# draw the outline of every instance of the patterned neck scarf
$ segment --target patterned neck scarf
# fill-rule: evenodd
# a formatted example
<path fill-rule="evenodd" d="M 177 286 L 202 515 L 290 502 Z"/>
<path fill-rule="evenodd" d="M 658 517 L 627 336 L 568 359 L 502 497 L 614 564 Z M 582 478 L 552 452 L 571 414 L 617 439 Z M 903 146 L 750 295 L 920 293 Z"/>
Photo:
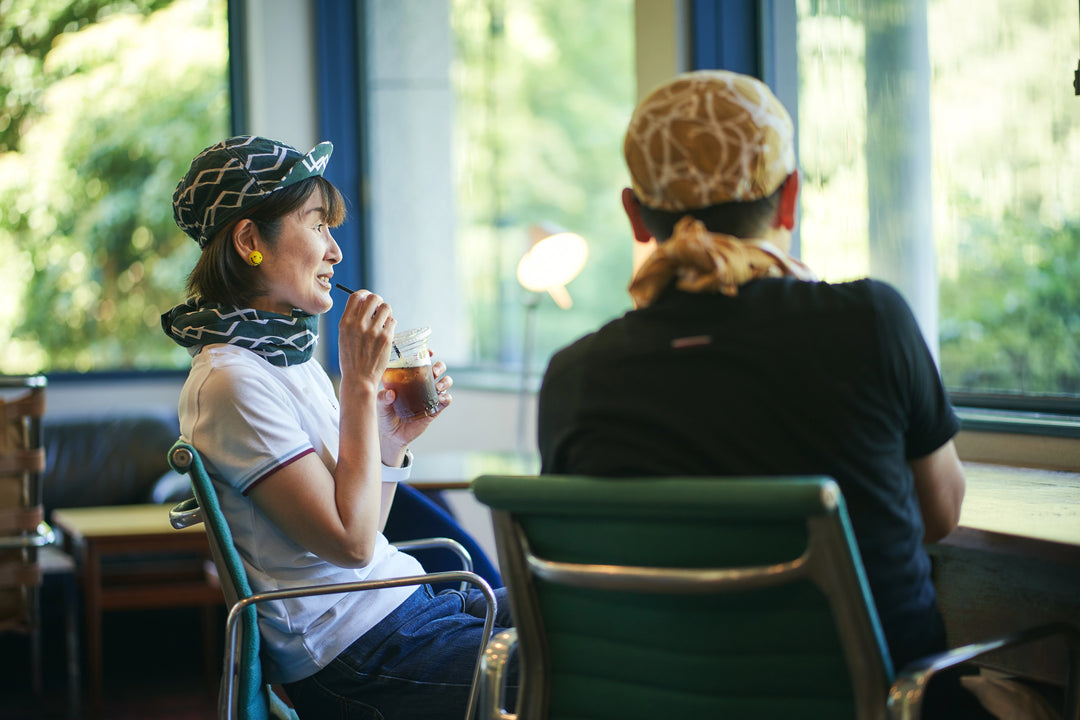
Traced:
<path fill-rule="evenodd" d="M 740 286 L 756 278 L 792 276 L 800 280 L 816 280 L 814 273 L 805 265 L 764 240 L 752 239 L 742 240 L 729 235 L 709 232 L 701 221 L 688 216 L 679 220 L 671 237 L 654 251 L 644 263 L 630 284 L 629 290 L 637 308 L 650 306 L 673 282 L 676 288 L 689 292 L 718 292 L 734 297 Z"/>
<path fill-rule="evenodd" d="M 189 348 L 200 348 L 207 345 L 221 343 L 239 346 L 252 351 L 274 365 L 282 367 L 304 363 L 311 358 L 318 340 L 318 316 L 307 314 L 297 310 L 290 316 L 247 308 L 240 308 L 201 301 L 197 297 L 161 315 L 162 330 L 179 345 Z"/>

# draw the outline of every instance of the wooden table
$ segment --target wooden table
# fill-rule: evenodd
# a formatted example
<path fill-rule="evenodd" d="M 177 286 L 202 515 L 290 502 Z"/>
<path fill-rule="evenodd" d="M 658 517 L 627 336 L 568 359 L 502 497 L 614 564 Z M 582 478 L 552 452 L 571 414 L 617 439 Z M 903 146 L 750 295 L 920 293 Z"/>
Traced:
<path fill-rule="evenodd" d="M 967 486 L 959 527 L 941 542 L 928 547 L 935 564 L 935 581 L 952 646 L 972 642 L 1045 622 L 1065 619 L 1080 627 L 1080 474 L 965 462 Z M 410 483 L 425 491 L 466 490 L 471 480 L 481 474 L 536 474 L 540 463 L 534 453 L 450 452 L 446 453 L 417 453 Z M 987 663 L 991 667 L 1058 684 L 1064 681 L 1065 655 L 1063 647 L 1048 643 L 1023 650 L 999 652 Z M 473 528 L 473 532 L 493 545 L 493 539 Z"/>
<path fill-rule="evenodd" d="M 178 531 L 171 526 L 168 515 L 171 505 L 148 504 L 75 508 L 54 510 L 51 517 L 52 525 L 62 533 L 65 545 L 77 560 L 85 610 L 85 642 L 88 661 L 88 707 L 91 718 L 101 718 L 103 706 L 102 612 L 107 610 L 188 607 L 204 607 L 204 649 L 210 662 L 216 656 L 216 607 L 224 603 L 221 590 L 207 582 L 202 563 L 210 557 L 209 545 L 201 525 Z M 159 652 L 169 652 L 169 643 L 163 638 L 156 638 Z"/>
<path fill-rule="evenodd" d="M 958 529 L 941 542 L 928 547 L 935 564 L 935 582 L 952 645 L 963 644 L 1049 621 L 1066 620 L 1080 627 L 1080 474 L 965 463 L 967 488 Z M 987 665 L 1057 684 L 1064 682 L 1065 652 L 1059 643 L 1048 642 L 1030 649 L 997 653 Z"/>

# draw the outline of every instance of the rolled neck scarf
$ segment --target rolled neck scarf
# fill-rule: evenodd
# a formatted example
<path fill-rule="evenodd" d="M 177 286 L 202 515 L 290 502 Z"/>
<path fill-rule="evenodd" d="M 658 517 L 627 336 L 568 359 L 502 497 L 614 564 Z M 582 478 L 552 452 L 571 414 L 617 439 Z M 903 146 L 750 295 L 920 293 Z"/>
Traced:
<path fill-rule="evenodd" d="M 206 345 L 217 344 L 233 345 L 247 349 L 262 357 L 275 366 L 284 367 L 304 363 L 312 357 L 318 340 L 318 316 L 296 311 L 290 316 L 269 312 L 205 302 L 195 298 L 161 315 L 162 330 L 179 345 L 197 351 Z"/>
<path fill-rule="evenodd" d="M 688 216 L 679 220 L 671 237 L 659 246 L 646 260 L 630 284 L 629 291 L 637 307 L 648 307 L 667 289 L 673 285 L 680 290 L 694 293 L 717 292 L 734 297 L 741 285 L 758 278 L 791 276 L 801 280 L 816 280 L 814 273 L 804 264 L 765 240 L 736 238 L 729 235 L 709 232 L 701 221 Z"/>

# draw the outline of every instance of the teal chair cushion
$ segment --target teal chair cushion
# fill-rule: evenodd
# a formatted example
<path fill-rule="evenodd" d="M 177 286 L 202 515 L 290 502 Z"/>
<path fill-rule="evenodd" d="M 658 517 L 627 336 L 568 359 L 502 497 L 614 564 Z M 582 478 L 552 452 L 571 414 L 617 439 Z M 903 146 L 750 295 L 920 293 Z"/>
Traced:
<path fill-rule="evenodd" d="M 528 577 L 525 592 L 505 571 L 524 652 L 530 635 L 526 624 L 538 623 L 535 637 L 543 638 L 548 718 L 711 717 L 839 718 L 856 716 L 852 681 L 828 595 L 812 577 L 750 591 L 682 593 L 597 590 Z M 791 562 L 803 556 L 810 542 L 807 517 L 830 514 L 855 552 L 845 513 L 823 508 L 823 488 L 832 483 L 827 478 L 734 480 L 710 478 L 623 479 L 550 476 L 511 478 L 479 477 L 472 486 L 476 497 L 495 511 L 502 545 L 511 531 L 524 537 L 531 552 L 542 559 L 569 563 L 692 568 L 745 568 Z M 881 688 L 891 673 L 880 628 L 872 627 L 882 668 Z M 864 577 L 860 577 L 864 603 L 871 601 Z"/>

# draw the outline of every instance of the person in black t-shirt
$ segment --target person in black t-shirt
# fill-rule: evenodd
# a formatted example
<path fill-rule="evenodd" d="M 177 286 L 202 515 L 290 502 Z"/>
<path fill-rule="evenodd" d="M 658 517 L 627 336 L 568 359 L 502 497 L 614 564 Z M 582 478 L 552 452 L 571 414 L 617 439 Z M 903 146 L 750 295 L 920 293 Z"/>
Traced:
<path fill-rule="evenodd" d="M 924 543 L 940 540 L 957 526 L 966 481 L 952 439 L 960 427 L 913 314 L 897 290 L 875 279 L 839 284 L 818 283 L 810 269 L 789 254 L 799 183 L 791 118 L 766 85 L 753 78 L 723 70 L 682 74 L 651 93 L 633 112 L 623 147 L 633 184 L 621 196 L 637 242 L 657 244 L 635 275 L 629 288 L 636 309 L 556 353 L 546 370 L 540 392 L 538 430 L 543 473 L 611 476 L 825 474 L 834 478 L 843 491 L 892 658 L 897 668 L 920 656 L 947 648 Z M 934 703 L 949 717 L 981 717 L 982 708 L 956 683 L 949 697 Z"/>

